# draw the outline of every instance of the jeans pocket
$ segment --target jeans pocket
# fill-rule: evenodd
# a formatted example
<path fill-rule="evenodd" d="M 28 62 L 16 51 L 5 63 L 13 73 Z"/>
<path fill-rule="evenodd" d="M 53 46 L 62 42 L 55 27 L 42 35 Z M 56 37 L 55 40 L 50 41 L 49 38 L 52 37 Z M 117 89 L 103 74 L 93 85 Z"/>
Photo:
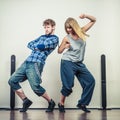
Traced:
<path fill-rule="evenodd" d="M 41 84 L 42 82 L 41 76 L 43 69 L 43 65 L 40 63 L 35 63 L 34 65 L 36 73 L 40 81 Z"/>

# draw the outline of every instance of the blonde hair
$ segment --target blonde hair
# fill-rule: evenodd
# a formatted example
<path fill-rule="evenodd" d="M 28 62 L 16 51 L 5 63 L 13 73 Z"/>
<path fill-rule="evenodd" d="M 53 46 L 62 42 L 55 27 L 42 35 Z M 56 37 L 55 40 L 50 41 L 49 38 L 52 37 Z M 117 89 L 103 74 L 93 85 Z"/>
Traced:
<path fill-rule="evenodd" d="M 83 40 L 87 39 L 86 38 L 86 36 L 88 36 L 81 28 L 78 23 L 74 18 L 69 17 L 65 22 L 65 29 L 66 33 L 68 33 L 67 30 L 68 27 L 71 27 L 73 30 L 79 37 L 80 38 Z"/>

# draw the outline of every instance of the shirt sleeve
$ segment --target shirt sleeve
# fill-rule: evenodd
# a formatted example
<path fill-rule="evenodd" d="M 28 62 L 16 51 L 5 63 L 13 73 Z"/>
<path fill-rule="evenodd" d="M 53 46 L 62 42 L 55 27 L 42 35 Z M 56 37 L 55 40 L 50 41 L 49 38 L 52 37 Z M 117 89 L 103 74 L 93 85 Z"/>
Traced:
<path fill-rule="evenodd" d="M 43 51 L 44 49 L 45 51 L 45 45 L 43 44 L 38 44 L 37 47 L 38 49 Z"/>
<path fill-rule="evenodd" d="M 44 42 L 45 48 L 46 49 L 55 49 L 59 42 L 59 39 L 56 35 L 55 37 L 51 37 L 48 41 Z"/>
<path fill-rule="evenodd" d="M 28 43 L 27 47 L 32 50 L 36 50 L 34 49 L 37 48 L 37 44 L 40 38 L 40 37 Z"/>

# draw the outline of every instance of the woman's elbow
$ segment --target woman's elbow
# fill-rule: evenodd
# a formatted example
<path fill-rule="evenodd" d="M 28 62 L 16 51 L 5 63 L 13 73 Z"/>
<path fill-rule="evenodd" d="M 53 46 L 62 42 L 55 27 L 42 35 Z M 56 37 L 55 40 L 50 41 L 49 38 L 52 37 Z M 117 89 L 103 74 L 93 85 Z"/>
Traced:
<path fill-rule="evenodd" d="M 96 22 L 96 18 L 94 16 L 93 22 L 95 23 Z"/>

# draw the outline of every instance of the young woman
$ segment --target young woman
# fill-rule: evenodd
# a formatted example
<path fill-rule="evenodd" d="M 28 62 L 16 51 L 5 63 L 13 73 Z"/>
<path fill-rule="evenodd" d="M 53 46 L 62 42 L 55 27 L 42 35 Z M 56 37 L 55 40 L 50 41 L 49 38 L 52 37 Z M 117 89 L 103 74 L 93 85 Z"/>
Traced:
<path fill-rule="evenodd" d="M 73 18 L 68 18 L 65 22 L 65 30 L 67 34 L 64 38 L 61 44 L 58 49 L 58 53 L 63 53 L 63 55 L 61 61 L 61 77 L 62 85 L 60 102 L 58 103 L 59 111 L 61 112 L 65 112 L 64 105 L 66 97 L 70 95 L 72 92 L 72 88 L 74 85 L 74 77 L 76 76 L 83 89 L 82 94 L 79 101 L 78 102 L 77 107 L 81 109 L 86 112 L 91 112 L 85 107 L 90 103 L 92 96 L 95 84 L 95 82 L 94 78 L 87 68 L 83 62 L 84 58 L 85 49 L 86 43 L 86 37 L 88 36 L 86 33 L 94 24 L 96 22 L 96 18 L 90 15 L 85 14 L 81 14 L 80 17 L 81 19 L 85 19 L 86 18 L 90 20 L 85 26 L 81 27 L 79 25 L 77 21 Z M 66 50 L 64 53 L 62 52 L 65 50 Z"/>

